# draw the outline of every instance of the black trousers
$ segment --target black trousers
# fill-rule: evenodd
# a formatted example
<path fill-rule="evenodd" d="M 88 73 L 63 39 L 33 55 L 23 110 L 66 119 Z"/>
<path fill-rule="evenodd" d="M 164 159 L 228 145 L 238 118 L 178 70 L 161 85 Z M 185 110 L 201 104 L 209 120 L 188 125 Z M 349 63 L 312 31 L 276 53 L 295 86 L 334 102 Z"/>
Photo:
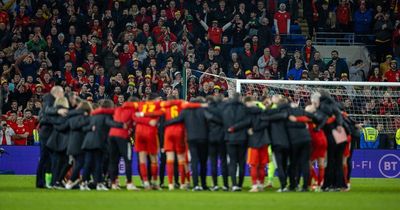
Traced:
<path fill-rule="evenodd" d="M 296 189 L 300 181 L 300 177 L 302 174 L 303 180 L 303 184 L 302 189 L 307 189 L 308 187 L 308 182 L 310 175 L 309 165 L 310 153 L 310 143 L 308 142 L 309 143 L 304 143 L 296 144 L 292 145 L 291 151 L 290 154 L 290 189 L 292 190 Z"/>
<path fill-rule="evenodd" d="M 114 182 L 116 179 L 118 175 L 118 164 L 121 156 L 124 160 L 125 164 L 125 171 L 128 183 L 132 183 L 132 147 L 130 142 L 128 139 L 124 139 L 116 137 L 110 137 L 109 142 L 109 154 L 110 158 L 109 163 L 109 174 L 112 182 Z"/>
<path fill-rule="evenodd" d="M 218 186 L 218 161 L 219 159 L 221 164 L 220 166 L 222 174 L 223 179 L 223 183 L 225 187 L 228 187 L 228 173 L 227 158 L 227 154 L 226 143 L 222 141 L 217 142 L 209 144 L 209 156 L 211 164 L 211 173 L 214 186 Z"/>
<path fill-rule="evenodd" d="M 93 167 L 93 173 L 94 184 L 100 183 L 103 182 L 102 170 L 103 164 L 103 151 L 100 149 L 95 149 L 91 150 L 86 150 L 85 153 L 84 162 L 83 181 L 89 182 L 90 178 L 91 170 Z"/>
<path fill-rule="evenodd" d="M 160 155 L 160 163 L 159 170 L 160 186 L 164 184 L 165 173 L 166 167 L 166 161 L 167 157 L 166 156 L 166 152 L 161 152 Z M 175 152 L 174 165 L 174 182 L 175 184 L 179 184 L 179 174 L 178 163 L 178 159 L 176 154 Z"/>
<path fill-rule="evenodd" d="M 208 151 L 208 147 L 207 143 L 189 142 L 189 147 L 191 158 L 191 165 L 193 184 L 195 186 L 199 186 L 199 175 L 201 180 L 201 184 L 203 188 L 207 188 L 206 180 L 207 172 L 207 163 Z M 200 174 L 199 171 L 199 167 L 200 169 Z"/>
<path fill-rule="evenodd" d="M 247 146 L 244 144 L 227 144 L 227 152 L 229 159 L 229 166 L 228 164 L 229 170 L 229 174 L 231 178 L 232 184 L 232 186 L 235 186 L 242 187 L 244 179 L 245 170 L 246 154 Z M 239 174 L 238 181 L 236 175 L 237 170 L 238 168 Z"/>
<path fill-rule="evenodd" d="M 52 128 L 47 126 L 42 126 L 39 131 L 40 147 L 40 157 L 36 173 L 36 187 L 39 188 L 44 188 L 45 186 L 45 174 L 51 172 L 51 161 L 52 163 L 51 155 L 51 151 L 46 147 L 46 143 L 50 133 L 51 133 Z"/>
<path fill-rule="evenodd" d="M 288 166 L 289 150 L 288 148 L 284 148 L 277 146 L 273 146 L 272 148 L 275 158 L 278 174 L 279 180 L 281 185 L 281 189 L 282 189 L 286 188 L 287 184 L 287 178 Z"/>
<path fill-rule="evenodd" d="M 328 188 L 342 188 L 346 187 L 346 186 L 344 182 L 343 161 L 343 155 L 346 144 L 346 142 L 340 144 L 336 144 L 331 133 L 332 132 L 325 132 L 326 135 L 328 140 L 327 162 L 327 166 L 325 170 L 325 176 L 324 183 L 322 187 L 323 189 Z"/>
<path fill-rule="evenodd" d="M 68 167 L 68 156 L 67 156 L 65 151 L 59 151 L 55 152 L 52 152 L 51 158 L 52 156 L 52 161 L 51 165 L 52 167 L 51 172 L 52 170 L 52 176 L 51 185 L 54 186 L 57 182 L 58 184 L 61 182 L 65 175 Z"/>
<path fill-rule="evenodd" d="M 73 154 L 74 161 L 72 169 L 72 172 L 70 180 L 73 182 L 79 178 L 80 172 L 84 165 L 85 155 L 84 153 L 80 153 L 82 154 L 74 155 Z"/>

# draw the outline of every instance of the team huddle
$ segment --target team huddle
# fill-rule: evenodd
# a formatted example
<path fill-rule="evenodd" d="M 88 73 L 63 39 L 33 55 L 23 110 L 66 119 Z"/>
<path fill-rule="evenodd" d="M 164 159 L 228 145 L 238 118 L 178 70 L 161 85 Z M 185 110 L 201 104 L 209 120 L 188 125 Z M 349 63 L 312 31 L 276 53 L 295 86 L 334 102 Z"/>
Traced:
<path fill-rule="evenodd" d="M 307 106 L 303 109 L 282 95 L 275 95 L 257 102 L 251 97 L 242 98 L 238 93 L 229 98 L 219 96 L 199 97 L 188 102 L 169 96 L 166 101 L 155 95 L 150 95 L 147 101 L 141 101 L 133 97 L 119 107 L 115 107 L 111 100 L 102 100 L 97 105 L 72 97 L 65 97 L 61 87 L 56 86 L 44 97 L 43 108 L 40 115 L 39 137 L 41 144 L 41 154 L 37 174 L 37 187 L 43 188 L 92 190 L 119 190 L 118 165 L 121 158 L 125 161 L 126 190 L 140 190 L 132 180 L 132 163 L 133 147 L 138 156 L 139 171 L 142 187 L 146 190 L 160 190 L 164 179 L 159 180 L 159 172 L 166 169 L 169 191 L 178 187 L 184 191 L 191 188 L 195 191 L 209 190 L 242 191 L 247 160 L 252 184 L 250 192 L 259 192 L 272 186 L 272 180 L 276 172 L 281 183 L 278 192 L 297 191 L 342 191 L 350 189 L 350 172 L 348 166 L 352 152 L 351 139 L 357 138 L 358 126 L 346 113 L 339 104 L 324 91 L 313 93 Z M 212 187 L 207 184 L 207 173 L 208 161 L 211 167 Z M 218 187 L 218 171 L 222 171 L 223 185 Z M 267 175 L 268 181 L 264 182 Z"/>

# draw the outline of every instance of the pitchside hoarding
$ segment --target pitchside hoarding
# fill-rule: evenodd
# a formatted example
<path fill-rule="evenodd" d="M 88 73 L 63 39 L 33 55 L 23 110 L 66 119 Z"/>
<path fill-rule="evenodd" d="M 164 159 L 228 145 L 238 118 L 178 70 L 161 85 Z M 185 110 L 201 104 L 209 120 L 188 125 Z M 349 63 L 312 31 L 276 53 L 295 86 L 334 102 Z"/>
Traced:
<path fill-rule="evenodd" d="M 400 178 L 400 150 L 355 150 L 353 155 L 352 166 L 352 177 L 369 178 Z M 0 171 L 10 173 L 24 175 L 31 175 L 35 174 L 40 152 L 39 147 L 33 146 L 1 146 L 7 152 L 1 155 L 0 160 Z M 138 175 L 137 156 L 134 154 L 133 161 L 133 171 L 134 175 Z M 121 160 L 119 167 L 120 174 L 124 174 L 125 167 Z"/>

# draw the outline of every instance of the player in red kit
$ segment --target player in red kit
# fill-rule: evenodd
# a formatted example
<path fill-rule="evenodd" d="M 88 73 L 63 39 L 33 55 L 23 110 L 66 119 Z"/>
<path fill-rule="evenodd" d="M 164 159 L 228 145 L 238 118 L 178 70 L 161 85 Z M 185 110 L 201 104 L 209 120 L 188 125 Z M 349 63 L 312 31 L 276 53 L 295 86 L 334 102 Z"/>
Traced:
<path fill-rule="evenodd" d="M 286 11 L 286 5 L 283 3 L 281 3 L 279 7 L 280 8 L 279 11 L 276 12 L 274 16 L 274 24 L 276 32 L 276 34 L 289 34 L 290 32 L 290 26 L 291 18 L 289 12 Z"/>
<path fill-rule="evenodd" d="M 308 128 L 310 133 L 311 139 L 311 156 L 310 161 L 311 159 L 310 170 L 311 174 L 310 183 L 311 185 L 311 178 L 313 178 L 317 181 L 317 185 L 315 189 L 316 192 L 320 191 L 324 178 L 325 166 L 325 162 L 327 151 L 327 140 L 325 134 L 321 129 L 317 130 L 317 126 L 316 124 L 312 122 L 308 122 Z M 316 107 L 313 104 L 309 105 L 305 108 L 306 113 L 307 112 L 314 113 L 316 112 Z M 317 161 L 318 167 L 318 177 L 316 174 L 313 164 L 314 161 Z"/>
<path fill-rule="evenodd" d="M 181 186 L 181 189 L 185 189 L 190 183 L 185 183 L 187 163 L 187 157 L 186 159 L 187 149 L 187 144 L 185 138 L 185 129 L 183 123 L 176 123 L 165 127 L 164 136 L 164 149 L 166 153 L 167 159 L 167 171 L 169 186 L 169 190 L 174 190 L 173 178 L 174 170 L 175 152 L 177 155 Z M 168 101 L 160 103 L 162 108 L 165 114 L 165 120 L 168 121 L 177 117 L 181 111 L 185 108 L 197 108 L 202 106 L 198 103 L 189 103 L 182 100 L 177 100 L 177 98 L 173 96 L 168 97 Z"/>
<path fill-rule="evenodd" d="M 139 169 L 143 180 L 144 188 L 148 190 L 152 187 L 154 189 L 159 189 L 159 186 L 157 185 L 158 175 L 158 159 L 157 155 L 159 150 L 159 146 L 158 131 L 157 127 L 152 126 L 147 124 L 137 124 L 135 131 L 135 149 L 139 154 Z M 155 95 L 150 95 L 150 101 L 141 102 L 137 103 L 137 112 L 141 114 L 141 116 L 149 114 L 160 115 L 163 113 L 155 113 L 161 111 L 161 101 L 159 101 Z M 151 187 L 148 179 L 147 170 L 147 155 L 151 156 L 150 157 L 151 165 L 151 172 L 152 182 Z M 158 119 L 158 117 L 149 117 L 154 119 Z"/>

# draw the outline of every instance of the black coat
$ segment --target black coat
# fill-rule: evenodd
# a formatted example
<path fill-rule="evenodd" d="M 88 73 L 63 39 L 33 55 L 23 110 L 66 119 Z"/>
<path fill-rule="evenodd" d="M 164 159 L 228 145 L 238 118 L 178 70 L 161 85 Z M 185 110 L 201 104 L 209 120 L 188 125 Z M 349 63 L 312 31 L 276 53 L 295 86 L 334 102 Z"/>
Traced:
<path fill-rule="evenodd" d="M 46 113 L 46 110 L 53 110 L 53 107 L 55 99 L 51 94 L 45 94 L 43 97 L 43 103 L 42 108 L 39 113 L 39 131 L 40 141 L 42 145 L 46 145 L 49 137 L 50 137 L 51 133 L 52 133 L 53 127 L 50 121 L 49 113 Z"/>
<path fill-rule="evenodd" d="M 68 129 L 68 125 L 66 124 L 65 123 L 67 119 L 66 117 L 61 117 L 63 116 L 55 115 L 57 116 L 53 116 L 49 117 L 49 122 L 53 123 L 53 128 L 50 136 L 47 141 L 46 146 L 53 151 L 57 152 L 61 152 L 66 151 L 68 142 L 68 136 L 69 132 Z"/>
<path fill-rule="evenodd" d="M 308 129 L 305 122 L 293 122 L 288 120 L 286 124 L 290 142 L 292 145 L 296 145 L 306 143 L 310 143 L 311 141 L 311 137 Z M 288 110 L 288 114 L 297 117 L 303 117 L 301 116 L 311 117 L 312 114 L 306 112 L 302 109 L 298 108 L 289 108 Z"/>
<path fill-rule="evenodd" d="M 249 109 L 249 113 L 243 121 L 239 122 L 232 126 L 233 130 L 235 131 L 244 129 L 246 132 L 250 128 L 252 128 L 253 132 L 253 134 L 248 134 L 248 147 L 257 148 L 259 148 L 265 145 L 267 145 L 271 143 L 271 141 L 267 127 L 268 127 L 269 123 L 269 121 L 263 120 L 261 120 L 261 116 L 262 110 L 259 108 L 255 107 Z"/>
<path fill-rule="evenodd" d="M 68 115 L 69 119 L 65 122 L 68 126 L 69 130 L 69 134 L 67 150 L 67 154 L 70 155 L 77 155 L 82 153 L 83 152 L 81 148 L 86 133 L 83 131 L 83 127 L 87 125 L 89 122 L 89 117 L 85 115 L 83 110 L 78 110 L 70 112 Z"/>
<path fill-rule="evenodd" d="M 83 126 L 83 131 L 87 132 L 82 145 L 82 149 L 86 150 L 101 149 L 106 149 L 107 139 L 110 127 L 115 127 L 122 128 L 124 124 L 113 121 L 113 113 L 112 109 L 103 109 L 97 112 L 89 117 L 88 123 L 84 128 Z M 93 131 L 93 127 L 96 129 Z"/>
<path fill-rule="evenodd" d="M 248 136 L 247 135 L 247 130 L 240 130 L 232 132 L 228 132 L 228 129 L 238 123 L 246 119 L 247 113 L 248 112 L 247 108 L 244 104 L 239 101 L 232 99 L 232 100 L 226 103 L 222 108 L 223 108 L 222 113 L 222 117 L 224 125 L 225 136 L 224 137 L 228 144 L 246 144 Z"/>
<path fill-rule="evenodd" d="M 224 131 L 222 118 L 221 114 L 223 109 L 222 110 L 223 105 L 221 101 L 221 103 L 211 102 L 205 112 L 205 116 L 207 120 L 208 128 L 208 138 L 211 144 L 212 143 L 218 143 L 224 141 Z"/>
<path fill-rule="evenodd" d="M 274 109 L 270 110 L 266 110 L 261 117 L 262 120 L 270 120 L 269 129 L 269 131 L 271 139 L 271 144 L 273 148 L 277 147 L 285 149 L 290 149 L 289 138 L 286 124 L 287 118 L 280 118 L 272 120 L 269 119 L 269 115 L 280 113 L 288 113 L 289 105 L 282 105 Z"/>
<path fill-rule="evenodd" d="M 208 139 L 208 128 L 207 121 L 205 115 L 205 109 L 203 108 L 197 108 L 193 109 L 184 109 L 179 115 L 179 116 L 173 119 L 166 122 L 165 126 L 167 126 L 176 123 L 183 122 L 185 125 L 186 130 L 187 134 L 187 138 L 188 142 L 207 143 Z"/>

